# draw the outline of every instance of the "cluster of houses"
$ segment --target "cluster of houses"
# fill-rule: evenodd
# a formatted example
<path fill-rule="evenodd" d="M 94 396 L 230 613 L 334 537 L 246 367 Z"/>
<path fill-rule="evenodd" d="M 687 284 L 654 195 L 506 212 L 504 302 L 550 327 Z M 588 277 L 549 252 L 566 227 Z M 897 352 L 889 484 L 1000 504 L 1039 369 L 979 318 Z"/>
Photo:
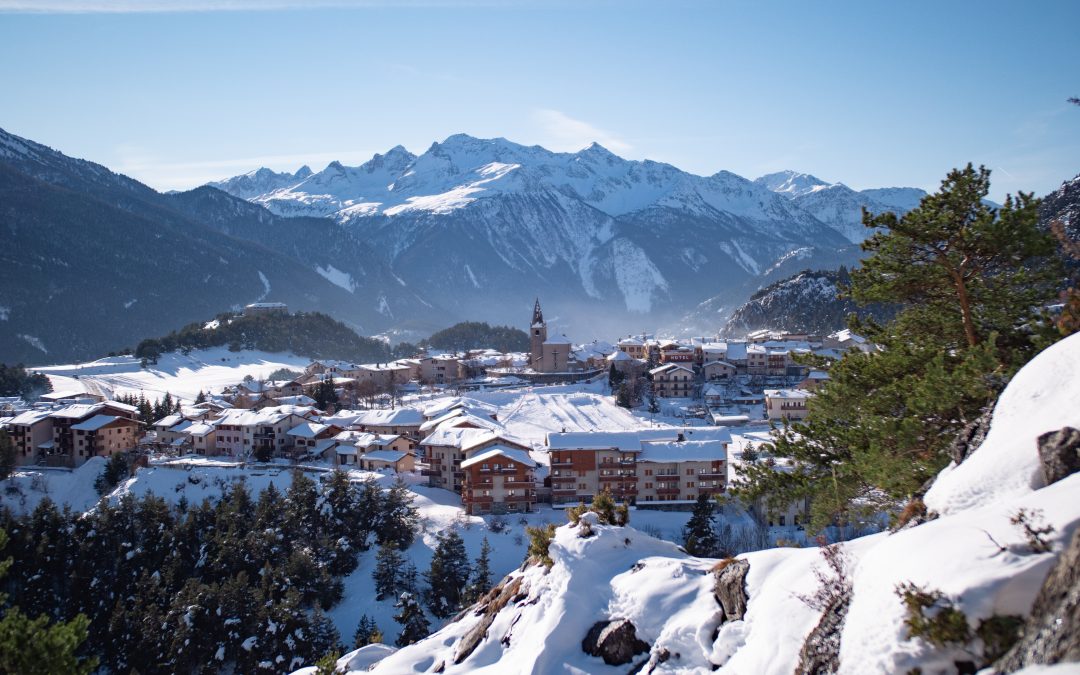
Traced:
<path fill-rule="evenodd" d="M 141 434 L 141 424 L 137 420 L 137 411 L 135 407 L 114 401 L 106 401 L 103 397 L 84 394 L 57 393 L 44 395 L 38 405 L 16 411 L 12 415 L 0 417 L 0 428 L 6 431 L 14 446 L 16 465 L 79 466 L 93 456 L 106 456 L 134 448 Z"/>

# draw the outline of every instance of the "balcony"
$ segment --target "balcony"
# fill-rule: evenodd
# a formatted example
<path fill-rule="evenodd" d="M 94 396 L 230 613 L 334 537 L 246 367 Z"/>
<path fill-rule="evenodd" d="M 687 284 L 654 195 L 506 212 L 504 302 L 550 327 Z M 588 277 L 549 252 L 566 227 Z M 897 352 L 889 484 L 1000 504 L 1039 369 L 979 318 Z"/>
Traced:
<path fill-rule="evenodd" d="M 503 484 L 505 488 L 531 488 L 535 485 L 535 481 L 531 479 L 521 479 L 506 479 Z"/>
<path fill-rule="evenodd" d="M 656 488 L 655 492 L 659 495 L 678 495 L 680 492 L 680 487 L 676 486 L 677 487 L 670 487 Z"/>
<path fill-rule="evenodd" d="M 577 476 L 551 476 L 551 480 L 553 484 L 558 483 L 573 483 L 577 482 Z"/>
<path fill-rule="evenodd" d="M 725 491 L 725 486 L 703 487 L 704 486 L 698 488 L 698 493 L 710 495 L 715 494 L 723 494 Z"/>
<path fill-rule="evenodd" d="M 490 496 L 476 496 L 466 495 L 464 499 L 465 503 L 480 504 L 490 504 L 494 502 L 494 498 Z"/>
<path fill-rule="evenodd" d="M 725 471 L 719 470 L 713 470 L 715 471 L 702 472 L 695 475 L 700 479 L 710 480 L 711 479 L 726 479 L 727 475 Z"/>
<path fill-rule="evenodd" d="M 442 476 L 442 473 L 441 469 L 435 468 L 430 468 L 421 470 L 421 476 Z"/>
<path fill-rule="evenodd" d="M 529 503 L 534 501 L 533 495 L 529 494 L 522 495 L 508 495 L 503 498 L 506 503 Z"/>
<path fill-rule="evenodd" d="M 577 489 L 572 486 L 570 487 L 563 487 L 553 488 L 552 493 L 555 496 L 566 496 L 573 497 L 577 495 Z"/>

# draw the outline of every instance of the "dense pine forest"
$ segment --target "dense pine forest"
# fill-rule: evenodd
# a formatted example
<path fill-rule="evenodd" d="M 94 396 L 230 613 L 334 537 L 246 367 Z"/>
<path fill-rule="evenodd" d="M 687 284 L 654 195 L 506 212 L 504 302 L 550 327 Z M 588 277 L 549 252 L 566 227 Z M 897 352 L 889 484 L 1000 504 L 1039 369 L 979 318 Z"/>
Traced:
<path fill-rule="evenodd" d="M 376 546 L 381 560 L 393 561 L 389 581 L 375 577 L 372 588 L 417 599 L 416 572 L 394 555 L 411 545 L 419 527 L 411 492 L 400 482 L 385 491 L 374 482 L 353 483 L 342 472 L 333 472 L 320 485 L 298 472 L 284 493 L 271 486 L 254 498 L 242 481 L 222 486 L 221 500 L 171 506 L 158 496 L 124 497 L 112 504 L 105 500 L 87 514 L 73 513 L 46 500 L 24 518 L 5 510 L 0 516 L 0 527 L 9 537 L 2 554 L 10 563 L 2 583 L 9 605 L 21 609 L 20 616 L 43 617 L 69 625 L 52 627 L 71 633 L 65 648 L 22 671 L 0 663 L 3 672 L 59 672 L 79 659 L 83 667 L 96 663 L 110 672 L 146 672 L 196 673 L 217 671 L 285 673 L 344 648 L 341 637 L 323 611 L 342 600 L 342 577 L 355 570 L 361 552 Z M 457 608 L 459 598 L 444 599 L 437 589 L 450 586 L 438 568 L 426 575 L 434 590 L 423 596 L 439 607 Z M 406 620 L 399 642 L 404 644 L 428 633 L 412 613 Z M 452 556 L 451 568 L 462 570 L 461 558 Z"/>

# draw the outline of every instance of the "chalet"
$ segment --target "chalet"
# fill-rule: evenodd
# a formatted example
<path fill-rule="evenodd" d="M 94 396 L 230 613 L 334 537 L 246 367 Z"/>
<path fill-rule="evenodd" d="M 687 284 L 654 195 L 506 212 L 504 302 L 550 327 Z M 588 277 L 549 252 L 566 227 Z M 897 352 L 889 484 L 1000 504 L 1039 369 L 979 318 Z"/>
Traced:
<path fill-rule="evenodd" d="M 693 370 L 685 366 L 669 363 L 649 371 L 652 376 L 653 390 L 657 397 L 690 397 L 694 388 L 695 378 Z"/>
<path fill-rule="evenodd" d="M 648 360 L 648 355 L 644 338 L 638 338 L 630 336 L 619 340 L 617 344 L 619 351 L 623 352 L 635 359 L 644 360 Z"/>
<path fill-rule="evenodd" d="M 362 456 L 376 452 L 408 453 L 413 455 L 414 459 L 408 461 L 410 472 L 415 459 L 415 443 L 410 438 L 395 434 L 381 434 L 351 430 L 346 430 L 335 435 L 330 442 L 320 441 L 316 450 L 326 459 L 332 461 L 335 465 L 362 468 Z"/>
<path fill-rule="evenodd" d="M 398 473 L 412 472 L 415 467 L 416 453 L 411 451 L 379 450 L 373 450 L 360 455 L 357 463 L 359 468 L 370 471 L 391 471 Z"/>
<path fill-rule="evenodd" d="M 805 379 L 800 382 L 795 388 L 814 392 L 830 379 L 827 371 L 817 370 L 811 370 Z"/>
<path fill-rule="evenodd" d="M 463 474 L 460 465 L 470 454 L 494 445 L 500 445 L 528 452 L 529 448 L 526 442 L 509 435 L 499 429 L 477 428 L 473 426 L 457 426 L 443 425 L 424 438 L 420 443 L 421 453 L 427 467 L 422 473 L 429 477 L 430 486 L 461 492 L 463 483 Z"/>
<path fill-rule="evenodd" d="M 314 419 L 317 415 L 315 408 L 291 406 L 278 406 L 254 410 L 235 409 L 226 411 L 217 419 L 212 422 L 217 429 L 215 436 L 215 446 L 216 454 L 235 456 L 250 456 L 262 449 L 274 455 L 286 454 L 293 449 L 293 437 L 288 435 L 288 431 L 305 422 Z"/>
<path fill-rule="evenodd" d="M 606 364 L 604 367 L 609 369 L 613 365 L 617 371 L 629 377 L 636 377 L 642 374 L 646 366 L 646 362 L 640 360 L 623 351 L 615 351 L 606 357 Z"/>
<path fill-rule="evenodd" d="M 703 376 L 706 381 L 713 381 L 733 378 L 737 373 L 737 369 L 735 365 L 724 361 L 711 361 L 704 364 L 702 368 Z"/>
<path fill-rule="evenodd" d="M 211 456 L 217 454 L 216 439 L 217 427 L 211 423 L 204 421 L 200 421 L 192 424 L 184 429 L 183 433 L 189 439 L 185 445 L 188 448 L 193 452 L 200 455 Z"/>
<path fill-rule="evenodd" d="M 784 389 L 778 390 L 768 389 L 764 391 L 766 417 L 771 420 L 802 420 L 808 415 L 807 402 L 813 393 L 800 389 Z"/>
<path fill-rule="evenodd" d="M 414 440 L 418 438 L 420 427 L 425 421 L 422 411 L 412 408 L 395 408 L 397 409 L 381 410 L 357 411 L 353 414 L 353 419 L 349 427 L 357 430 L 385 434 L 395 434 L 407 436 Z"/>
<path fill-rule="evenodd" d="M 286 432 L 292 441 L 294 459 L 306 456 L 314 457 L 323 455 L 326 449 L 332 444 L 335 437 L 343 431 L 342 427 L 332 424 L 327 424 L 311 421 L 304 421 Z"/>
<path fill-rule="evenodd" d="M 526 450 L 501 444 L 495 444 L 473 452 L 459 464 L 463 474 L 462 500 L 467 513 L 474 515 L 488 513 L 527 512 L 533 509 L 536 499 L 536 482 L 534 472 L 537 465 Z"/>

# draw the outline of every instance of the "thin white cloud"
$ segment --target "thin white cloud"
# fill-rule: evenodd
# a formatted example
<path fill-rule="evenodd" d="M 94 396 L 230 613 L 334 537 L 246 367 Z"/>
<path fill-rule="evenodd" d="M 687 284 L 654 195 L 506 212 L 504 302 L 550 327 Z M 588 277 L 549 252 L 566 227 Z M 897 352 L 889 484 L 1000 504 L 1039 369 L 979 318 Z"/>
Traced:
<path fill-rule="evenodd" d="M 544 140 L 540 144 L 551 150 L 564 152 L 580 150 L 596 142 L 615 153 L 624 153 L 632 149 L 631 144 L 609 132 L 594 126 L 584 121 L 573 118 L 560 111 L 551 109 L 539 109 L 534 112 L 532 117 L 544 136 Z"/>
<path fill-rule="evenodd" d="M 0 0 L 0 13 L 159 13 L 182 12 L 249 11 L 268 11 L 331 8 L 395 7 L 403 6 L 426 7 L 490 6 L 526 4 L 517 0 Z"/>
<path fill-rule="evenodd" d="M 115 171 L 129 176 L 160 190 L 187 189 L 264 167 L 277 171 L 294 171 L 306 164 L 317 172 L 336 159 L 348 165 L 363 163 L 375 153 L 367 150 L 357 150 L 295 154 L 268 155 L 243 158 L 180 162 L 164 160 L 153 153 L 133 144 L 122 144 L 115 149 L 116 160 L 109 167 Z"/>

